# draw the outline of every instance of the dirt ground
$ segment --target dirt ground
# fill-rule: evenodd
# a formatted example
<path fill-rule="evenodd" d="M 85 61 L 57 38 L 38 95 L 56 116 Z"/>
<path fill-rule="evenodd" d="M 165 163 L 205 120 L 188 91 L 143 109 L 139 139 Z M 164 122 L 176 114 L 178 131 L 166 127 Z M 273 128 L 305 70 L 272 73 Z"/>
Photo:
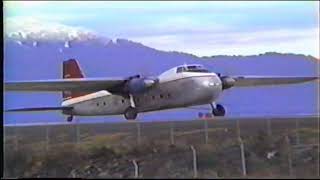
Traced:
<path fill-rule="evenodd" d="M 196 151 L 196 162 L 197 178 L 240 178 L 244 177 L 271 178 L 319 178 L 318 173 L 319 151 L 318 147 L 319 137 L 318 118 L 249 118 L 240 120 L 203 120 L 167 122 L 142 122 L 87 124 L 53 125 L 49 126 L 4 127 L 4 178 L 29 177 L 70 177 L 93 178 L 132 178 L 137 175 L 141 178 L 195 178 L 193 160 L 192 145 Z M 138 169 L 136 175 L 133 160 L 137 161 Z M 241 141 L 243 145 L 244 160 L 241 156 Z"/>

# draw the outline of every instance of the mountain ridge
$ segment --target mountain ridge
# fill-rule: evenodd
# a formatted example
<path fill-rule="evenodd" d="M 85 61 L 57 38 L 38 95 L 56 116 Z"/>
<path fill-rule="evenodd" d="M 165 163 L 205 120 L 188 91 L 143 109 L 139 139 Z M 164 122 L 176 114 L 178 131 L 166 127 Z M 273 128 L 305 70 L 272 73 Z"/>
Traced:
<path fill-rule="evenodd" d="M 59 40 L 38 39 L 27 36 L 27 38 L 22 38 L 22 35 L 20 35 L 20 39 L 14 36 L 6 36 L 5 40 L 6 42 L 7 43 L 11 41 L 16 43 L 20 45 L 34 46 L 35 48 L 39 44 L 48 43 L 46 44 L 55 43 L 64 43 L 63 47 L 68 48 L 70 48 L 73 44 L 82 43 L 86 43 L 90 44 L 95 43 L 100 44 L 106 47 L 111 46 L 109 45 L 135 46 L 139 46 L 142 48 L 146 48 L 167 53 L 181 54 L 195 57 L 200 59 L 207 60 L 207 59 L 212 60 L 213 58 L 232 57 L 240 58 L 245 57 L 269 56 L 276 55 L 293 56 L 297 56 L 306 57 L 306 59 L 314 60 L 315 61 L 320 61 L 317 58 L 310 55 L 299 54 L 293 53 L 282 53 L 274 51 L 272 52 L 268 51 L 263 53 L 248 55 L 235 55 L 237 54 L 229 55 L 222 55 L 202 56 L 198 56 L 190 53 L 179 51 L 169 51 L 161 50 L 147 46 L 142 43 L 133 41 L 128 39 L 120 38 L 110 39 L 106 37 L 94 35 L 90 37 L 79 39 L 76 38 L 72 39 L 72 38 L 65 40 L 57 39 Z M 68 45 L 65 44 L 70 44 Z"/>

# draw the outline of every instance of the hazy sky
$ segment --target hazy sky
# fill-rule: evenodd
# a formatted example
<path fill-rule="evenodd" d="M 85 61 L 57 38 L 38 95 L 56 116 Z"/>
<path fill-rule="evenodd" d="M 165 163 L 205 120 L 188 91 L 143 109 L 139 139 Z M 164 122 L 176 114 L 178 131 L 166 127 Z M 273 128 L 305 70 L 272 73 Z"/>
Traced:
<path fill-rule="evenodd" d="M 246 55 L 263 53 L 267 51 L 285 52 L 304 54 L 319 57 L 319 2 L 296 1 L 288 2 L 282 1 L 250 2 L 210 2 L 206 1 L 202 2 L 128 2 L 122 1 L 118 2 L 98 1 L 93 2 L 85 1 L 63 1 L 59 2 L 51 1 L 47 2 L 43 1 L 9 1 L 4 3 L 4 12 L 5 28 L 13 23 L 26 26 L 30 19 L 35 20 L 43 24 L 61 24 L 73 27 L 82 27 L 96 32 L 112 39 L 119 38 L 124 38 L 139 42 L 151 47 L 162 50 L 188 52 L 199 56 L 220 55 L 224 54 L 233 55 Z"/>

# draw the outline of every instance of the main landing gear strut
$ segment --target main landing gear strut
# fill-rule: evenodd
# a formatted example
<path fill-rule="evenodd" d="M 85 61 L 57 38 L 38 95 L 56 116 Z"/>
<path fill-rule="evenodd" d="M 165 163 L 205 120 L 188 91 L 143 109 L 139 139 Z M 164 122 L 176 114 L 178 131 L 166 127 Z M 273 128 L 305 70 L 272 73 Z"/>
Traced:
<path fill-rule="evenodd" d="M 210 104 L 212 109 L 212 114 L 215 116 L 224 116 L 226 112 L 224 107 L 220 104 L 216 104 L 215 108 L 213 103 Z"/>
<path fill-rule="evenodd" d="M 125 111 L 124 115 L 127 120 L 132 120 L 136 119 L 136 118 L 138 114 L 138 112 L 136 108 L 133 96 L 130 94 L 129 93 L 130 103 L 130 107 L 128 107 Z"/>

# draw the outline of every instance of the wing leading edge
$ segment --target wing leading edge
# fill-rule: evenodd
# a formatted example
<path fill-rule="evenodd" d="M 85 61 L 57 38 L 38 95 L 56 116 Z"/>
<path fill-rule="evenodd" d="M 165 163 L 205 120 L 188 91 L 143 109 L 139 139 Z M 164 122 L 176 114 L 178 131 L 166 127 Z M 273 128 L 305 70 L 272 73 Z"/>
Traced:
<path fill-rule="evenodd" d="M 93 78 L 75 78 L 73 79 L 64 79 L 42 80 L 27 81 L 11 82 L 5 82 L 5 90 L 8 91 L 83 91 L 81 92 L 90 91 L 94 91 L 114 89 L 115 88 L 122 85 L 125 81 L 125 79 L 123 78 L 110 78 L 106 79 L 106 78 L 101 79 Z"/>
<path fill-rule="evenodd" d="M 282 85 L 289 84 L 302 83 L 319 79 L 319 77 L 280 77 L 275 77 L 269 76 L 271 77 L 265 76 L 233 76 L 235 77 L 230 76 L 235 80 L 234 85 L 235 87 L 239 87 L 256 86 L 276 85 Z"/>

